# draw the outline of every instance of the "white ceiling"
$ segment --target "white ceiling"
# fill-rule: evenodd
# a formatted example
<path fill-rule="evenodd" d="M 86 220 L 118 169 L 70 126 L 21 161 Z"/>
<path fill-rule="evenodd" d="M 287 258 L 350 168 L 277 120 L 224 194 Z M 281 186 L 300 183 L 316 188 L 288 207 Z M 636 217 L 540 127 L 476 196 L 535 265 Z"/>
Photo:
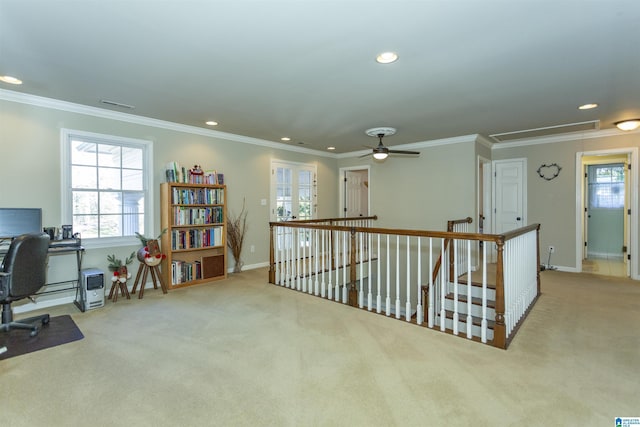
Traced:
<path fill-rule="evenodd" d="M 134 110 L 114 110 L 204 128 L 206 119 L 219 121 L 216 130 L 277 142 L 285 135 L 293 139 L 286 144 L 321 150 L 332 144 L 338 153 L 354 151 L 377 142 L 363 132 L 375 126 L 394 126 L 399 132 L 384 140 L 388 146 L 474 134 L 486 135 L 600 119 L 602 129 L 611 128 L 615 121 L 640 116 L 640 0 L 523 0 L 363 1 L 131 0 L 0 0 L 0 75 L 12 75 L 25 81 L 20 87 L 0 83 L 1 88 L 103 108 L 102 98 L 135 106 Z M 393 49 L 401 56 L 395 64 L 381 65 L 373 61 L 376 53 Z M 576 106 L 589 102 L 601 104 L 596 110 L 580 111 Z"/>

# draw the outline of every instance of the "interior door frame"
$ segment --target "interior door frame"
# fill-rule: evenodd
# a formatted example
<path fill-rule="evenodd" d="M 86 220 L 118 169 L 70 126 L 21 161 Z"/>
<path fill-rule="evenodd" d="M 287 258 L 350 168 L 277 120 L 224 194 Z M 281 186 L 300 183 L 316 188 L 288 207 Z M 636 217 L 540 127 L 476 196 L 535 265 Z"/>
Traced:
<path fill-rule="evenodd" d="M 638 168 L 638 147 L 628 147 L 623 148 L 578 152 L 576 154 L 576 220 L 576 240 L 575 244 L 576 248 L 576 272 L 582 272 L 582 263 L 584 251 L 585 227 L 584 203 L 585 185 L 583 161 L 583 157 L 594 156 L 617 155 L 627 155 L 631 168 L 628 172 L 629 174 L 629 186 L 624 188 L 631 189 L 629 196 L 631 214 L 625 215 L 625 221 L 628 220 L 629 224 L 628 230 L 629 244 L 626 255 L 631 255 L 628 260 L 628 269 L 630 277 L 635 280 L 640 280 L 639 266 L 637 261 L 638 257 L 638 203 L 639 175 L 636 169 Z"/>
<path fill-rule="evenodd" d="M 476 232 L 484 234 L 492 234 L 493 228 L 493 171 L 492 160 L 479 155 L 477 157 L 477 175 L 476 180 L 477 184 L 476 197 L 476 219 L 477 223 Z M 490 244 L 487 253 L 487 261 L 492 263 L 495 259 L 495 248 Z M 476 268 L 481 265 L 482 259 L 481 242 L 479 242 L 477 247 Z M 480 230 L 480 217 L 481 213 L 483 217 L 482 224 L 482 230 Z M 482 204 L 482 210 L 479 208 Z"/>
<path fill-rule="evenodd" d="M 370 216 L 371 214 L 371 169 L 370 165 L 362 165 L 358 166 L 343 167 L 339 168 L 338 190 L 339 204 L 339 217 L 343 216 L 345 207 L 346 207 L 344 202 L 345 198 L 344 183 L 344 176 L 346 171 L 366 170 L 369 184 L 367 187 L 367 211 Z"/>

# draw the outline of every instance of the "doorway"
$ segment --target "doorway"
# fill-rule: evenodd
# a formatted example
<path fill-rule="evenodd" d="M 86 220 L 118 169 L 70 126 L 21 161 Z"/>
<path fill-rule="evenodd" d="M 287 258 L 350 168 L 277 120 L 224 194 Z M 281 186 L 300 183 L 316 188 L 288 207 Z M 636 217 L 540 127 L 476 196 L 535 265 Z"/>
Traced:
<path fill-rule="evenodd" d="M 501 234 L 527 225 L 527 220 L 526 193 L 527 189 L 526 172 L 526 157 L 521 159 L 501 160 L 493 161 L 493 174 L 495 179 L 493 195 L 494 218 L 493 234 Z"/>
<path fill-rule="evenodd" d="M 368 166 L 360 166 L 358 167 L 348 167 L 340 169 L 340 184 L 339 188 L 340 208 L 341 216 L 346 218 L 355 217 L 364 217 L 369 216 L 370 208 L 370 193 L 369 170 Z"/>
<path fill-rule="evenodd" d="M 637 267 L 633 261 L 638 243 L 636 227 L 637 193 L 630 190 L 637 187 L 637 177 L 632 174 L 631 164 L 637 160 L 637 148 L 578 153 L 577 164 L 580 207 L 577 211 L 581 218 L 577 219 L 580 229 L 577 235 L 580 239 L 577 243 L 577 257 L 576 261 L 579 271 L 589 272 L 602 275 L 637 278 Z"/>
<path fill-rule="evenodd" d="M 315 218 L 317 210 L 316 195 L 317 184 L 316 171 L 316 166 L 312 164 L 305 164 L 272 160 L 271 169 L 271 221 L 285 221 L 298 219 L 303 220 Z"/>

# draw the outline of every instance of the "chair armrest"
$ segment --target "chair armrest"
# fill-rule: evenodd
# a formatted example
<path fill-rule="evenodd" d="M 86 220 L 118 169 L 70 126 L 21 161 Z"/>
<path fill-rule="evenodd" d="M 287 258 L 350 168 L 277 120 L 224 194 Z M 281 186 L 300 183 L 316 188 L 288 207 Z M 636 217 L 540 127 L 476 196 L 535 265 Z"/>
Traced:
<path fill-rule="evenodd" d="M 2 300 L 9 296 L 9 292 L 11 281 L 11 273 L 1 272 L 0 273 L 0 300 Z"/>

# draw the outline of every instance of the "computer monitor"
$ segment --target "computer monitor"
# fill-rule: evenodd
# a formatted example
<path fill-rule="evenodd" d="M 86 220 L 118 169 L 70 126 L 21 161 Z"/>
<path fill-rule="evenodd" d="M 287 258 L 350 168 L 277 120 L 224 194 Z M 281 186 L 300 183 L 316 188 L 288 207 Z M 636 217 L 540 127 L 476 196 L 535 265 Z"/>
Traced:
<path fill-rule="evenodd" d="M 13 238 L 26 233 L 42 233 L 42 208 L 0 208 L 0 238 Z"/>

